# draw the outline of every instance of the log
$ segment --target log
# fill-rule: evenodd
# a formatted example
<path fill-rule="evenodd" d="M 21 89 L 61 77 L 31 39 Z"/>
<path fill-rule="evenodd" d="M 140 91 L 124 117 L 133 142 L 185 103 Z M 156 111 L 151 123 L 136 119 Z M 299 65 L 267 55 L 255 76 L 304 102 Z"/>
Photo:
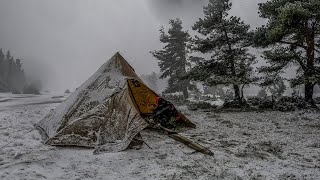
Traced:
<path fill-rule="evenodd" d="M 210 150 L 203 146 L 198 143 L 194 142 L 187 138 L 174 131 L 161 126 L 160 125 L 161 129 L 165 130 L 168 134 L 168 136 L 182 143 L 195 150 L 204 154 L 206 154 L 212 156 L 214 155 L 214 153 L 210 151 Z"/>
<path fill-rule="evenodd" d="M 180 112 L 178 113 L 180 114 L 178 114 L 183 121 L 187 126 L 192 128 L 196 128 L 196 125 L 190 121 L 187 117 Z"/>

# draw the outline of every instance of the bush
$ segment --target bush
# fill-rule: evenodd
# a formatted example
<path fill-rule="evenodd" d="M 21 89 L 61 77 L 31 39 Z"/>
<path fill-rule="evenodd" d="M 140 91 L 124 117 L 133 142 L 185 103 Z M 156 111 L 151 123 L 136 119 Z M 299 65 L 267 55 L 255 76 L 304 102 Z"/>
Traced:
<path fill-rule="evenodd" d="M 263 98 L 262 97 L 261 102 L 258 106 L 259 109 L 273 109 L 275 104 L 275 100 L 270 97 L 265 97 L 267 98 Z"/>
<path fill-rule="evenodd" d="M 21 94 L 21 91 L 16 89 L 13 89 L 12 92 L 12 94 Z"/>
<path fill-rule="evenodd" d="M 217 105 L 211 105 L 210 103 L 201 101 L 199 102 L 190 102 L 188 103 L 188 107 L 190 110 L 205 109 L 216 109 L 217 107 Z"/>
<path fill-rule="evenodd" d="M 295 96 L 291 97 L 287 96 L 284 96 L 278 99 L 275 99 L 269 96 L 269 97 L 264 98 L 256 97 L 252 97 L 248 98 L 248 102 L 251 106 L 255 106 L 259 108 L 260 109 L 277 110 L 280 111 L 294 111 L 298 109 L 304 109 L 309 108 L 309 106 L 302 97 Z"/>
<path fill-rule="evenodd" d="M 241 106 L 238 101 L 229 100 L 225 100 L 224 105 L 223 103 L 223 108 L 241 108 Z"/>
<path fill-rule="evenodd" d="M 249 106 L 246 100 L 244 98 L 240 104 L 239 101 L 235 100 L 225 100 L 223 105 L 222 107 L 227 109 L 230 108 L 239 108 L 243 109 L 244 108 L 248 108 Z"/>
<path fill-rule="evenodd" d="M 247 99 L 247 103 L 252 106 L 259 106 L 263 100 L 264 98 L 253 96 L 255 97 L 248 97 Z"/>
<path fill-rule="evenodd" d="M 39 95 L 40 93 L 40 91 L 35 85 L 31 84 L 30 85 L 26 85 L 23 89 L 23 94 L 32 94 Z"/>
<path fill-rule="evenodd" d="M 281 111 L 293 111 L 297 109 L 304 109 L 308 106 L 304 99 L 301 97 L 295 96 L 291 97 L 285 96 L 279 99 L 276 104 L 275 109 Z"/>

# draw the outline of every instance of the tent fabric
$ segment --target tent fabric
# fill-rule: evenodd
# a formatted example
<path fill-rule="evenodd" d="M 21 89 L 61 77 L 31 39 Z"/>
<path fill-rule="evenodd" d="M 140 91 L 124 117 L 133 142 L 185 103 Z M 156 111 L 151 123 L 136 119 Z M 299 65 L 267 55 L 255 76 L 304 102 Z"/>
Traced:
<path fill-rule="evenodd" d="M 141 81 L 134 79 L 127 79 L 130 90 L 131 95 L 134 102 L 136 104 L 136 108 L 140 111 L 142 115 L 148 115 L 153 114 L 154 110 L 155 110 L 157 105 L 156 100 L 158 96 L 158 95 L 149 88 L 140 80 Z"/>
<path fill-rule="evenodd" d="M 156 100 L 157 94 L 145 85 L 125 59 L 117 52 L 112 58 L 100 67 L 98 71 L 94 74 L 78 88 L 62 103 L 54 110 L 43 119 L 35 125 L 43 137 L 45 143 L 49 145 L 74 146 L 94 147 L 96 153 L 105 152 L 116 152 L 126 149 L 130 143 L 144 128 L 148 127 L 148 123 L 145 119 L 151 115 L 156 106 Z"/>

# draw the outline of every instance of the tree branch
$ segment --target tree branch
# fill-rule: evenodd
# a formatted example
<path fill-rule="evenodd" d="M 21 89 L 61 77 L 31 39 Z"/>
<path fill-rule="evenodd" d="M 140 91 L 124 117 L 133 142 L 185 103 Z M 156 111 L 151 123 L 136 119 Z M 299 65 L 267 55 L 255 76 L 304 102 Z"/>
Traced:
<path fill-rule="evenodd" d="M 306 46 L 301 45 L 301 44 L 289 42 L 283 41 L 279 41 L 279 43 L 287 44 L 290 45 L 294 45 L 298 47 L 300 47 L 306 50 L 307 50 L 308 47 Z M 320 53 L 320 50 L 317 50 L 315 47 L 313 50 L 318 53 Z"/>

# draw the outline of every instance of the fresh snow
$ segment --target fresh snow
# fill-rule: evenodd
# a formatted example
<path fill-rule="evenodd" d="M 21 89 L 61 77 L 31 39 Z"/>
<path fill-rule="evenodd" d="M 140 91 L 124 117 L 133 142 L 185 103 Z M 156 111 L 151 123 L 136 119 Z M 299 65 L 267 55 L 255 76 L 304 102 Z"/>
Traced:
<path fill-rule="evenodd" d="M 308 111 L 288 112 L 223 112 L 219 113 L 200 111 L 190 111 L 185 107 L 179 107 L 199 127 L 186 130 L 181 134 L 209 148 L 216 155 L 210 156 L 195 152 L 191 149 L 159 132 L 151 130 L 143 130 L 142 135 L 143 139 L 152 149 L 145 145 L 140 150 L 132 149 L 116 153 L 106 153 L 98 155 L 93 155 L 93 149 L 73 147 L 57 147 L 41 144 L 41 137 L 33 125 L 43 118 L 65 98 L 58 95 L 16 95 L 0 93 L 0 179 L 108 179 L 112 180 L 123 179 L 264 179 L 319 179 L 320 175 L 320 113 Z"/>

